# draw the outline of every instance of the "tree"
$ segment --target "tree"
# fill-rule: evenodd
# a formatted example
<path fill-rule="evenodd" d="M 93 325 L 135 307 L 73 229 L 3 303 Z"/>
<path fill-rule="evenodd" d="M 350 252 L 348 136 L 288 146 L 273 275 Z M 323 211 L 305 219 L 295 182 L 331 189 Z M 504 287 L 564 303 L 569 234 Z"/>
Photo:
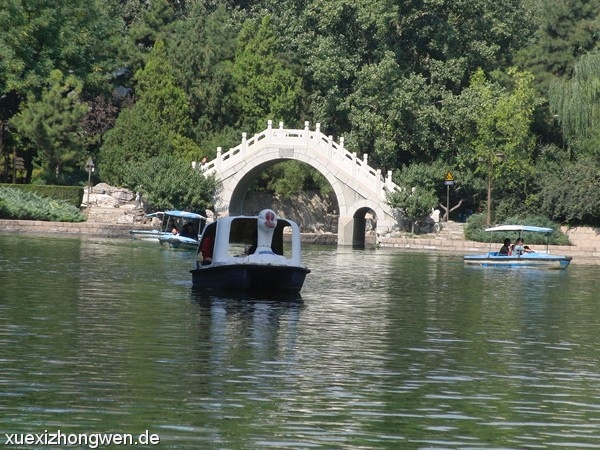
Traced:
<path fill-rule="evenodd" d="M 433 191 L 420 187 L 414 187 L 410 188 L 405 186 L 400 189 L 389 194 L 388 199 L 390 206 L 400 209 L 409 221 L 411 226 L 411 232 L 414 233 L 416 223 L 431 214 L 433 208 L 438 205 L 439 201 Z"/>
<path fill-rule="evenodd" d="M 31 151 L 37 154 L 36 160 L 43 168 L 42 179 L 47 183 L 60 181 L 60 173 L 73 168 L 72 163 L 84 161 L 82 138 L 80 134 L 80 123 L 88 109 L 87 104 L 81 102 L 79 98 L 82 88 L 82 82 L 72 75 L 64 77 L 61 71 L 55 69 L 50 75 L 48 87 L 44 89 L 39 100 L 30 92 L 26 106 L 11 121 L 21 135 L 27 138 L 32 144 Z"/>
<path fill-rule="evenodd" d="M 600 53 L 590 53 L 581 57 L 575 65 L 572 79 L 554 83 L 551 87 L 549 97 L 552 112 L 556 115 L 566 141 L 576 155 L 585 156 L 593 156 L 598 162 L 600 158 L 600 107 Z"/>
<path fill-rule="evenodd" d="M 235 91 L 234 96 L 239 112 L 238 126 L 252 133 L 263 129 L 268 119 L 288 123 L 294 123 L 298 121 L 300 102 L 303 94 L 301 84 L 301 79 L 295 75 L 285 62 L 277 56 L 277 38 L 271 26 L 271 19 L 267 14 L 258 24 L 251 20 L 246 21 L 239 35 L 238 45 L 232 70 L 232 79 L 235 85 Z"/>
<path fill-rule="evenodd" d="M 473 105 L 470 120 L 473 125 L 474 132 L 469 141 L 469 148 L 464 149 L 460 158 L 461 163 L 474 168 L 474 172 L 484 176 L 487 181 L 487 190 L 488 224 L 491 219 L 491 209 L 493 182 L 501 176 L 506 190 L 519 188 L 524 190 L 524 185 L 533 171 L 533 163 L 532 154 L 535 147 L 535 139 L 530 130 L 534 110 L 540 101 L 531 85 L 533 75 L 511 69 L 509 73 L 512 83 L 512 90 L 487 80 L 482 70 L 477 71 L 472 78 L 470 86 L 465 95 L 470 99 L 478 99 Z"/>
<path fill-rule="evenodd" d="M 140 69 L 135 76 L 138 83 L 136 92 L 138 97 L 134 105 L 121 111 L 113 129 L 106 133 L 104 142 L 101 149 L 99 167 L 101 176 L 108 182 L 116 184 L 132 184 L 127 178 L 129 166 L 136 167 L 146 159 L 164 154 L 170 154 L 189 161 L 200 156 L 200 149 L 186 134 L 190 126 L 189 109 L 184 92 L 176 85 L 174 75 L 168 61 L 163 41 L 157 41 L 144 69 Z"/>
<path fill-rule="evenodd" d="M 545 215 L 553 220 L 573 225 L 587 224 L 596 226 L 600 225 L 600 168 L 596 160 L 590 157 L 584 157 L 572 163 L 555 164 L 550 168 L 544 168 L 536 178 L 539 186 L 539 197 L 540 211 Z"/>
<path fill-rule="evenodd" d="M 449 213 L 457 210 L 466 204 L 466 207 L 473 207 L 476 186 L 473 185 L 473 174 L 469 171 L 455 170 L 455 165 L 441 160 L 437 160 L 430 163 L 413 163 L 407 166 L 403 166 L 400 171 L 395 171 L 393 177 L 396 184 L 406 189 L 411 189 L 417 187 L 423 190 L 433 192 L 437 200 L 437 204 L 433 207 L 438 207 L 445 212 L 443 218 L 445 219 Z M 452 173 L 455 179 L 455 183 L 449 190 L 444 183 L 445 177 L 448 172 Z M 450 208 L 447 208 L 446 202 L 449 193 Z"/>
<path fill-rule="evenodd" d="M 135 71 L 144 66 L 157 41 L 167 40 L 177 19 L 174 9 L 167 0 L 157 0 L 150 2 L 133 2 L 127 1 L 119 5 L 118 9 L 127 27 L 127 32 L 119 48 L 122 60 L 126 61 L 126 66 Z"/>
<path fill-rule="evenodd" d="M 432 161 L 443 148 L 445 140 L 436 138 L 438 111 L 434 105 L 438 96 L 428 84 L 425 78 L 417 74 L 402 76 L 402 69 L 389 51 L 380 63 L 366 66 L 357 74 L 356 90 L 345 101 L 349 111 L 348 117 L 352 124 L 352 131 L 348 140 L 348 145 L 354 148 L 369 149 L 374 160 L 385 167 L 399 167 L 410 162 L 423 162 Z"/>
<path fill-rule="evenodd" d="M 600 41 L 600 0 L 538 0 L 529 2 L 531 6 L 532 16 L 535 20 L 536 29 L 528 45 L 515 54 L 515 62 L 521 67 L 535 75 L 535 85 L 544 96 L 553 82 L 558 79 L 563 80 L 572 76 L 575 65 L 579 57 L 598 48 Z"/>
<path fill-rule="evenodd" d="M 234 138 L 238 140 L 241 133 L 236 127 L 239 115 L 233 97 L 234 88 L 231 73 L 231 68 L 236 46 L 237 26 L 224 6 L 220 3 L 213 10 L 201 2 L 195 2 L 192 6 L 187 20 L 178 21 L 174 28 L 174 34 L 167 42 L 170 60 L 174 68 L 177 83 L 186 93 L 190 107 L 193 137 L 202 149 L 203 156 L 214 156 L 217 146 L 225 147 L 234 145 Z"/>
<path fill-rule="evenodd" d="M 217 183 L 214 177 L 206 177 L 195 170 L 189 164 L 174 156 L 165 154 L 153 157 L 141 162 L 138 167 L 128 166 L 126 176 L 130 188 L 142 193 L 146 202 L 152 210 L 167 210 L 172 209 L 202 212 L 213 205 Z"/>

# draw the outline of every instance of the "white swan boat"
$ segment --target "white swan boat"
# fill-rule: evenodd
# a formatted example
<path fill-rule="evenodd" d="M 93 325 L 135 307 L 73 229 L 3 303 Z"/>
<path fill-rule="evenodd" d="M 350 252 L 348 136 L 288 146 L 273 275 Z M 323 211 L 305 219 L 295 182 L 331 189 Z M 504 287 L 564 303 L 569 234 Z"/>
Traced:
<path fill-rule="evenodd" d="M 297 293 L 301 290 L 306 276 L 311 271 L 301 262 L 301 239 L 298 225 L 291 220 L 280 218 L 271 209 L 265 209 L 256 216 L 240 216 L 224 217 L 206 226 L 202 235 L 198 252 L 198 258 L 191 272 L 194 289 L 251 291 Z M 284 242 L 284 234 L 290 238 L 290 242 Z M 210 256 L 212 260 L 202 260 Z"/>
<path fill-rule="evenodd" d="M 572 256 L 550 254 L 548 250 L 548 243 L 545 252 L 532 251 L 518 255 L 509 255 L 501 254 L 497 251 L 490 251 L 484 254 L 470 255 L 464 255 L 464 264 L 488 267 L 532 268 L 541 269 L 566 269 L 572 260 Z M 542 233 L 548 235 L 555 230 L 551 228 L 522 225 L 503 225 L 489 228 L 484 231 L 491 232 L 517 232 L 520 239 L 522 232 L 527 232 Z"/>

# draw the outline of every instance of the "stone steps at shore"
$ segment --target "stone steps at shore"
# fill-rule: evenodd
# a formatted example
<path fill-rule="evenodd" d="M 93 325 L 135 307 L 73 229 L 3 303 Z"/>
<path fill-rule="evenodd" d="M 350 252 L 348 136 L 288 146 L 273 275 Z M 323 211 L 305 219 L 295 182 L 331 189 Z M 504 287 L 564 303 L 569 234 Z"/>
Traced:
<path fill-rule="evenodd" d="M 126 204 L 119 207 L 115 207 L 93 206 L 87 210 L 84 208 L 82 212 L 88 217 L 88 222 L 111 224 L 133 224 L 141 221 L 144 216 L 143 211 L 135 209 L 134 205 Z"/>
<path fill-rule="evenodd" d="M 446 222 L 440 222 L 441 230 L 437 234 L 437 238 L 444 240 L 444 239 L 451 240 L 464 240 L 464 231 L 466 224 L 452 221 Z"/>

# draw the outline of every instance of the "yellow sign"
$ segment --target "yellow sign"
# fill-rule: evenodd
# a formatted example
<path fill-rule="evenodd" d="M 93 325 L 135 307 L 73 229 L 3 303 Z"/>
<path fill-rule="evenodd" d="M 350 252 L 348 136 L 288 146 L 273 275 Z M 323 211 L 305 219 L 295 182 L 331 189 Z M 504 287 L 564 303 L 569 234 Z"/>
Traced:
<path fill-rule="evenodd" d="M 446 176 L 445 177 L 445 181 L 454 181 L 454 178 L 451 172 L 447 172 Z"/>

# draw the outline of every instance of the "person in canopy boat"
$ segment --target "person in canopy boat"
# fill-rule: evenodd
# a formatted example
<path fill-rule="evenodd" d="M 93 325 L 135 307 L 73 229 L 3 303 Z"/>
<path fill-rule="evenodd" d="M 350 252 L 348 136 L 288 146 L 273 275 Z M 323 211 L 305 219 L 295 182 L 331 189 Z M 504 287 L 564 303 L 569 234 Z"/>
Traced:
<path fill-rule="evenodd" d="M 511 246 L 511 241 L 509 238 L 505 238 L 507 239 L 504 239 L 503 245 L 501 248 L 498 253 L 499 255 L 508 256 L 512 255 Z"/>

